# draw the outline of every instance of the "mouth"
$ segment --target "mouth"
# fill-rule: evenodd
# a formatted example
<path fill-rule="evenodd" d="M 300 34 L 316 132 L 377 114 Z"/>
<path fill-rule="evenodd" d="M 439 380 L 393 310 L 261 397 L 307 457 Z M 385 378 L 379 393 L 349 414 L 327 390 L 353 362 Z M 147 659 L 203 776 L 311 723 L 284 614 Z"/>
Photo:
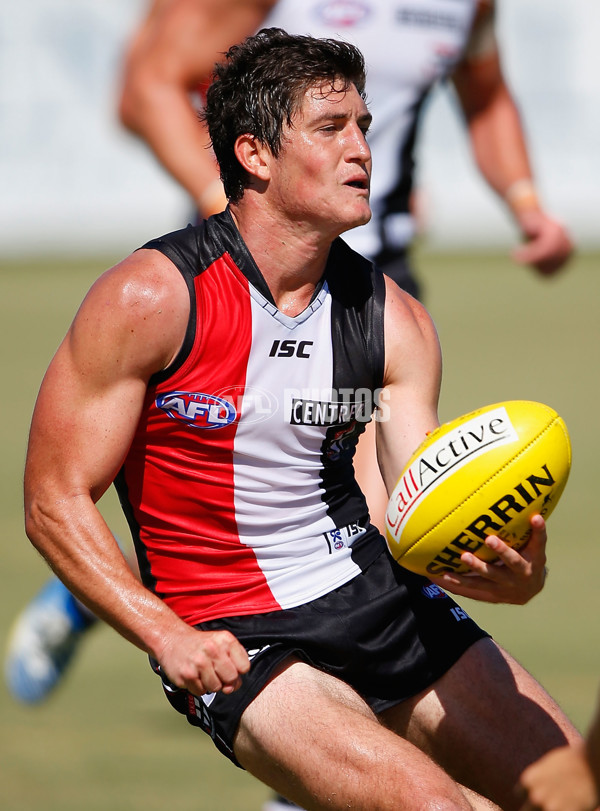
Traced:
<path fill-rule="evenodd" d="M 366 191 L 369 191 L 369 181 L 365 178 L 358 178 L 346 182 L 345 185 L 354 188 Z"/>

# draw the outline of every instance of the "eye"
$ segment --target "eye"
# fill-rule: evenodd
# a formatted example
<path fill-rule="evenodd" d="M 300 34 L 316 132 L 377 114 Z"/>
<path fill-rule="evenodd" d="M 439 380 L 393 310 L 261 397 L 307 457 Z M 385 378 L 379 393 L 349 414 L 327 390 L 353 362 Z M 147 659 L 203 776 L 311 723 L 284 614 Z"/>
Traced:
<path fill-rule="evenodd" d="M 363 121 L 359 121 L 358 125 L 362 132 L 365 137 L 366 138 L 371 128 L 371 123 L 372 123 L 370 119 Z"/>
<path fill-rule="evenodd" d="M 333 133 L 337 132 L 340 128 L 339 124 L 336 122 L 330 122 L 324 125 L 319 129 L 323 132 L 328 133 Z"/>

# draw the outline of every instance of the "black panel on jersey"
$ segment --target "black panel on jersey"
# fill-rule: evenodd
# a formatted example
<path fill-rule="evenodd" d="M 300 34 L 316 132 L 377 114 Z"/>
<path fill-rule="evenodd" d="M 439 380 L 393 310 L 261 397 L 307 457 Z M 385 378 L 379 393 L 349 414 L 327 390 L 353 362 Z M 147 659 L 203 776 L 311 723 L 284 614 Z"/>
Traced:
<path fill-rule="evenodd" d="M 356 419 L 329 427 L 322 449 L 322 484 L 329 515 L 339 528 L 357 521 L 364 527 L 368 513 L 366 502 L 354 476 L 353 459 L 358 438 L 364 431 L 374 405 L 373 395 L 383 384 L 385 354 L 384 334 L 385 281 L 382 273 L 368 261 L 348 247 L 341 238 L 332 245 L 325 276 L 332 297 L 331 322 L 333 353 L 333 374 L 332 387 L 343 399 L 350 398 L 356 410 Z"/>
<path fill-rule="evenodd" d="M 179 369 L 187 357 L 192 348 L 196 327 L 196 309 L 194 279 L 226 253 L 230 254 L 238 266 L 242 256 L 245 263 L 257 268 L 234 223 L 231 213 L 227 210 L 196 225 L 191 225 L 147 242 L 140 248 L 158 250 L 171 260 L 181 273 L 187 285 L 191 300 L 190 318 L 182 346 L 176 358 L 166 369 L 152 376 L 150 383 L 155 384 L 166 379 Z"/>
<path fill-rule="evenodd" d="M 118 495 L 119 501 L 131 532 L 139 568 L 141 581 L 150 590 L 163 599 L 164 595 L 156 590 L 156 580 L 152 573 L 150 564 L 148 560 L 146 547 L 140 540 L 140 526 L 136 519 L 129 497 L 129 493 L 126 479 L 123 466 L 114 480 L 114 485 Z"/>
<path fill-rule="evenodd" d="M 336 239 L 332 246 L 325 274 L 325 278 L 332 296 L 332 333 L 334 368 L 333 387 L 338 390 L 342 388 L 363 388 L 376 389 L 382 387 L 385 361 L 384 336 L 385 281 L 382 273 L 374 268 L 372 263 L 354 251 L 341 239 Z"/>

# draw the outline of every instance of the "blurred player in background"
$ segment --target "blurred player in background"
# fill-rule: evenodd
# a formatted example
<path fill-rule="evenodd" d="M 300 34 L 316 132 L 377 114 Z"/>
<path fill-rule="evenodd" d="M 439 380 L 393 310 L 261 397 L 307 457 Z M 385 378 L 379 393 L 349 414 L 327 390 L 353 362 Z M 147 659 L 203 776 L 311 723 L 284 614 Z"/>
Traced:
<path fill-rule="evenodd" d="M 415 447 L 436 425 L 442 358 L 434 325 L 423 306 L 337 237 L 370 219 L 369 190 L 371 155 L 365 135 L 372 119 L 364 100 L 365 72 L 361 52 L 345 42 L 294 36 L 272 27 L 230 49 L 208 91 L 205 114 L 229 202 L 226 210 L 194 226 L 153 240 L 101 276 L 90 290 L 45 375 L 33 415 L 25 472 L 25 514 L 28 538 L 70 588 L 127 639 L 149 655 L 173 707 L 210 735 L 220 751 L 266 784 L 312 809 L 515 809 L 514 784 L 525 767 L 554 747 L 581 739 L 539 684 L 429 580 L 400 568 L 387 551 L 356 482 L 352 463 L 355 444 L 383 386 L 389 415 L 376 421 L 381 470 L 390 491 Z M 493 536 L 486 541 L 505 565 L 495 566 L 469 556 L 470 576 L 443 576 L 435 581 L 484 600 L 524 602 L 540 590 L 544 581 L 545 524 L 539 515 L 532 519 L 532 538 L 523 556 Z M 95 504 L 114 480 L 134 538 L 143 584 L 132 574 Z M 291 400 L 291 391 L 315 392 L 330 406 L 330 420 L 315 415 L 313 400 Z M 251 391 L 270 391 L 278 405 L 264 419 Z M 292 357 L 273 351 L 291 331 L 302 352 Z M 372 404 L 360 415 L 365 391 Z"/>
<path fill-rule="evenodd" d="M 533 266 L 542 276 L 554 273 L 564 265 L 573 249 L 566 229 L 545 211 L 537 193 L 518 110 L 504 80 L 494 28 L 494 8 L 492 2 L 432 0 L 368 0 L 339 2 L 314 0 L 155 0 L 131 43 L 126 59 L 119 111 L 124 125 L 143 139 L 170 174 L 186 189 L 202 217 L 222 210 L 225 205 L 223 189 L 205 131 L 198 123 L 198 112 L 214 62 L 232 44 L 263 25 L 277 24 L 288 30 L 323 36 L 337 36 L 356 43 L 366 56 L 369 79 L 369 103 L 375 119 L 368 139 L 375 158 L 371 189 L 372 221 L 344 237 L 352 246 L 372 259 L 389 275 L 412 294 L 419 295 L 419 287 L 410 262 L 409 250 L 415 229 L 410 207 L 418 125 L 428 94 L 437 82 L 451 79 L 465 117 L 466 127 L 478 168 L 493 190 L 507 203 L 523 241 L 512 253 L 515 261 Z M 13 694 L 25 702 L 42 701 L 57 683 L 94 618 L 54 579 L 21 615 L 13 632 L 6 662 L 7 681 Z M 375 524 L 380 525 L 387 497 L 376 465 L 373 445 L 362 439 L 356 468 Z"/>

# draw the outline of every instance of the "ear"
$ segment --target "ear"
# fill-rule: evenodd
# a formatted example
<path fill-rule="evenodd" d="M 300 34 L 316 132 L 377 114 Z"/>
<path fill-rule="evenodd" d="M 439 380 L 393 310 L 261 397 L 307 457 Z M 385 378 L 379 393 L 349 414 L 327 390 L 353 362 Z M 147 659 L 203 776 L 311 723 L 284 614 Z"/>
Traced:
<path fill-rule="evenodd" d="M 239 162 L 248 174 L 263 182 L 270 180 L 270 163 L 272 156 L 268 148 L 262 144 L 255 136 L 248 134 L 239 135 L 234 145 L 235 154 Z"/>

